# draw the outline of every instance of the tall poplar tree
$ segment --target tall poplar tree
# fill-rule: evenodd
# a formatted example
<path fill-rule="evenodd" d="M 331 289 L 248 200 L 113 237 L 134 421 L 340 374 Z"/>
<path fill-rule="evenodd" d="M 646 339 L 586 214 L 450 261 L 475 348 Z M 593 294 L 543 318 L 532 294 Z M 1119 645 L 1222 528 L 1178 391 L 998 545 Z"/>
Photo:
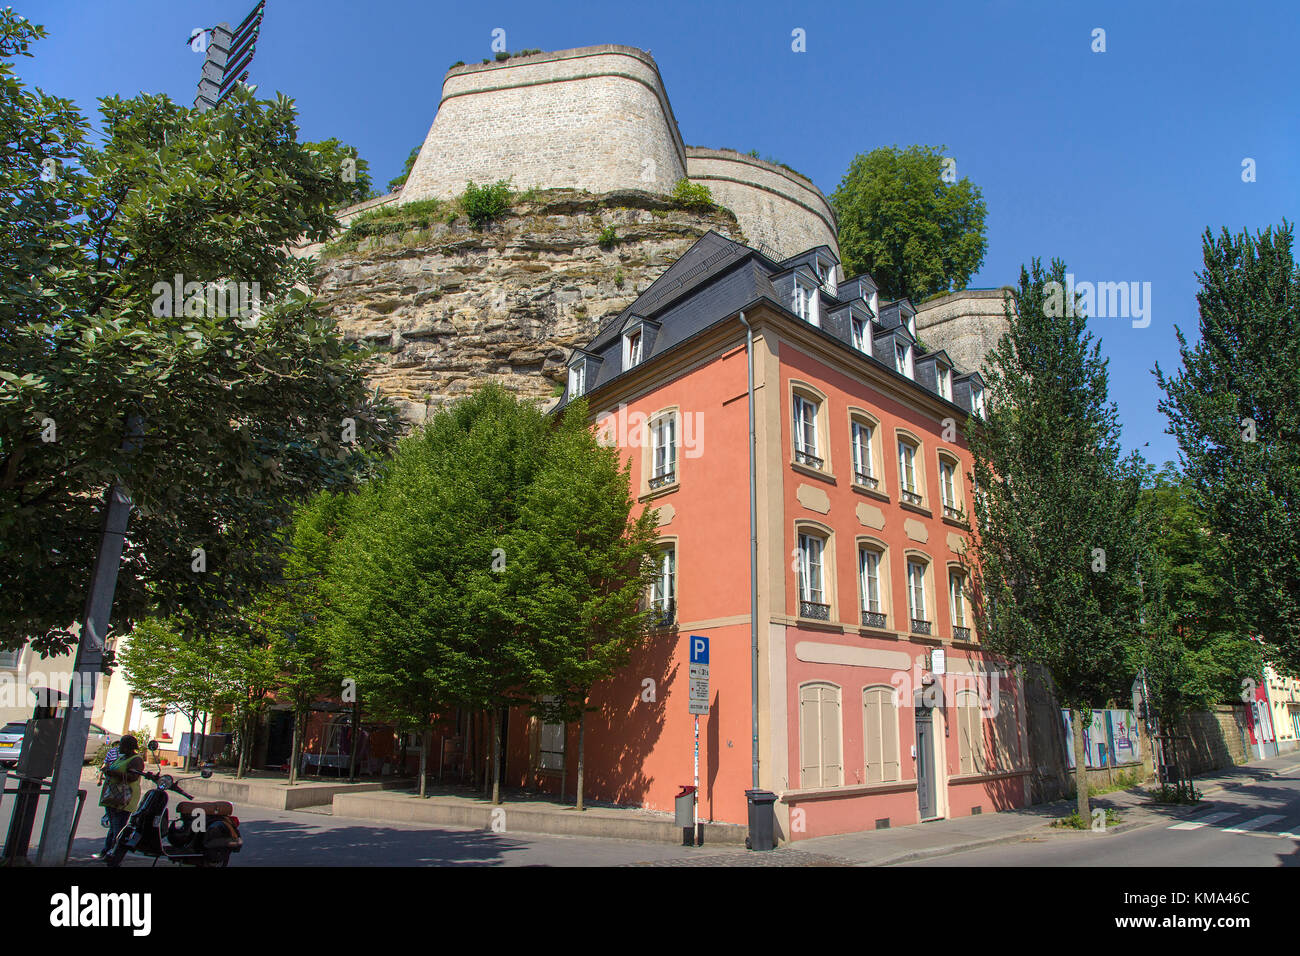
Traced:
<path fill-rule="evenodd" d="M 1116 408 L 1108 400 L 1106 364 L 1065 284 L 1065 263 L 1054 259 L 1048 271 L 1035 259 L 1021 274 L 1014 301 L 1004 306 L 1009 327 L 989 359 L 987 418 L 970 418 L 967 430 L 974 459 L 976 529 L 971 566 L 979 638 L 991 652 L 1019 663 L 1042 665 L 1051 675 L 1062 704 L 1072 712 L 1078 813 L 1088 820 L 1089 808 L 1083 729 L 1091 722 L 1091 710 L 1126 692 L 1131 677 L 1128 659 L 1137 629 L 1140 600 L 1135 573 L 1139 535 L 1136 504 L 1142 468 L 1137 455 L 1121 459 Z"/>
<path fill-rule="evenodd" d="M 1228 601 L 1244 630 L 1263 636 L 1266 656 L 1293 673 L 1300 673 L 1300 274 L 1293 256 L 1293 226 L 1285 221 L 1254 236 L 1245 231 L 1234 237 L 1225 229 L 1216 240 L 1207 228 L 1203 241 L 1204 271 L 1199 274 L 1199 340 L 1193 347 L 1178 329 L 1182 367 L 1170 378 L 1157 365 L 1155 375 L 1166 396 L 1159 406 L 1168 416 L 1196 502 L 1224 547 Z"/>

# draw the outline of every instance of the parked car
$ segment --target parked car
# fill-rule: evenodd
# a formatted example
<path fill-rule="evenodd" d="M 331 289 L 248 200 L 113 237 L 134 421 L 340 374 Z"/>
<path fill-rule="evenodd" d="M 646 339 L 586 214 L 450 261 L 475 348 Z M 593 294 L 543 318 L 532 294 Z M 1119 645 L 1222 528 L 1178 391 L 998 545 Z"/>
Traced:
<path fill-rule="evenodd" d="M 15 721 L 5 724 L 0 730 L 0 765 L 10 768 L 16 766 L 19 758 L 26 727 L 25 721 Z M 101 746 L 109 742 L 109 734 L 101 726 L 91 723 L 83 759 L 85 763 L 90 763 Z"/>

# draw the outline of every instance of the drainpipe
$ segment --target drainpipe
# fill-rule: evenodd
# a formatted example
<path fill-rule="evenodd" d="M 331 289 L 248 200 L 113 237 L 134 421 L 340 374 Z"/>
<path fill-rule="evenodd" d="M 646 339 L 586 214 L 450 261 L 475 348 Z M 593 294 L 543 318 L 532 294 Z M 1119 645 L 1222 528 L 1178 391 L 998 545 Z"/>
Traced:
<path fill-rule="evenodd" d="M 749 454 L 750 540 L 750 576 L 751 598 L 750 607 L 751 629 L 751 702 L 752 724 L 752 789 L 760 790 L 759 767 L 760 761 L 759 738 L 759 663 L 757 585 L 756 474 L 753 339 L 752 329 L 742 310 L 738 316 L 746 330 L 748 412 L 749 422 L 748 450 Z"/>

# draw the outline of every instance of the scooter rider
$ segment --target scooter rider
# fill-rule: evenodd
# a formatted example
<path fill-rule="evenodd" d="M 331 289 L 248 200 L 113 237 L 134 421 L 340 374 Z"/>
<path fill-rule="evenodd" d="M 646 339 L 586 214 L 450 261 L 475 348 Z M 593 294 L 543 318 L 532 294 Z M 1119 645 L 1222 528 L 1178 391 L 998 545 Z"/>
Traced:
<path fill-rule="evenodd" d="M 117 759 L 105 769 L 105 781 L 101 792 L 100 803 L 106 810 L 110 821 L 103 851 L 94 855 L 94 859 L 103 859 L 112 851 L 118 834 L 127 823 L 131 814 L 138 806 L 141 794 L 139 780 L 146 770 L 143 758 L 138 754 L 139 748 L 137 739 L 131 735 L 124 735 L 117 745 L 120 753 Z"/>

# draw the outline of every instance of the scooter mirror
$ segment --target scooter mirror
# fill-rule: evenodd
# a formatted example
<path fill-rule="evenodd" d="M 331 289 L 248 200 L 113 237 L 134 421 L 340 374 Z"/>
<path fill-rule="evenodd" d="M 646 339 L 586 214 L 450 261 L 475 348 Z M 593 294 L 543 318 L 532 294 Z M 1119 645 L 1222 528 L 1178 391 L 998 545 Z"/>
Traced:
<path fill-rule="evenodd" d="M 157 741 L 150 740 L 147 745 L 147 749 L 153 752 L 158 750 L 158 745 Z"/>
<path fill-rule="evenodd" d="M 200 775 L 206 779 L 212 777 L 214 772 L 212 764 L 206 764 L 201 768 Z"/>

